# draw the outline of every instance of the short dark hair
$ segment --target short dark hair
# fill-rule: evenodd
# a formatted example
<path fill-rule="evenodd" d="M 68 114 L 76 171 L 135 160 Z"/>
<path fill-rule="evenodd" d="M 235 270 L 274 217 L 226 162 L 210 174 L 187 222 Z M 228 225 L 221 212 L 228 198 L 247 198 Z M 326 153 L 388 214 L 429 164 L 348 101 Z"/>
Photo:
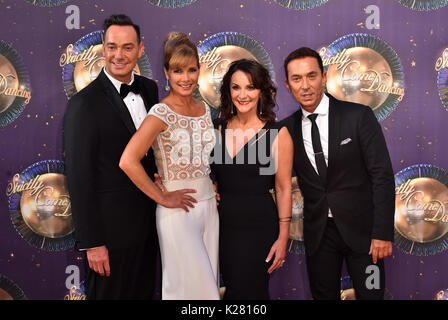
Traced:
<path fill-rule="evenodd" d="M 107 18 L 104 22 L 103 26 L 104 32 L 103 37 L 103 41 L 105 40 L 105 36 L 108 28 L 113 25 L 126 26 L 132 26 L 135 30 L 137 34 L 137 39 L 139 44 L 141 42 L 140 33 L 140 28 L 138 25 L 134 24 L 131 18 L 126 15 L 122 14 L 114 14 Z"/>
<path fill-rule="evenodd" d="M 231 63 L 228 70 L 223 78 L 220 90 L 220 122 L 227 122 L 237 113 L 233 111 L 235 107 L 232 101 L 231 92 L 231 78 L 236 71 L 241 71 L 248 75 L 255 88 L 261 90 L 261 95 L 259 101 L 259 107 L 262 110 L 257 112 L 258 118 L 269 123 L 274 123 L 276 119 L 276 115 L 273 109 L 276 105 L 275 99 L 277 90 L 273 83 L 268 70 L 257 61 L 245 59 L 240 59 Z"/>
<path fill-rule="evenodd" d="M 292 60 L 299 59 L 307 57 L 311 57 L 316 58 L 320 69 L 323 75 L 324 72 L 323 63 L 323 62 L 321 57 L 318 52 L 310 48 L 306 47 L 302 47 L 300 48 L 295 50 L 289 54 L 286 58 L 284 62 L 284 68 L 285 72 L 286 80 L 288 80 L 288 72 L 287 67 L 288 65 Z"/>

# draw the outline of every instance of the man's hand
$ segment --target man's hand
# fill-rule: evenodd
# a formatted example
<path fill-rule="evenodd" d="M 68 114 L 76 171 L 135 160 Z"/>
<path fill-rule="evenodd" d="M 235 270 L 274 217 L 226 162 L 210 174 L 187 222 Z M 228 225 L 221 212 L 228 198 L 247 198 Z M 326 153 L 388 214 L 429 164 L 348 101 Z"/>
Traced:
<path fill-rule="evenodd" d="M 89 263 L 89 267 L 97 273 L 101 275 L 101 276 L 105 276 L 109 277 L 110 276 L 110 272 L 109 257 L 108 251 L 105 245 L 99 247 L 87 250 L 87 258 Z"/>
<path fill-rule="evenodd" d="M 156 173 L 154 175 L 154 182 L 159 189 L 163 192 L 166 192 L 167 191 L 161 180 L 160 176 Z"/>
<path fill-rule="evenodd" d="M 387 241 L 375 239 L 372 239 L 370 248 L 369 255 L 372 255 L 372 259 L 374 264 L 376 264 L 378 259 L 383 259 L 391 255 L 392 253 L 392 243 L 391 241 Z"/>

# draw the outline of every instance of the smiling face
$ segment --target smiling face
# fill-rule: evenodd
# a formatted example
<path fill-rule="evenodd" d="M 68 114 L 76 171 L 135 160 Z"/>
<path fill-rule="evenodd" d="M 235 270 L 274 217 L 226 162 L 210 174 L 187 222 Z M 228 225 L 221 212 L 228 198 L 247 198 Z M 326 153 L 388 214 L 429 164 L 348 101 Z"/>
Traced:
<path fill-rule="evenodd" d="M 292 60 L 288 63 L 287 68 L 288 79 L 286 81 L 286 86 L 300 105 L 308 112 L 312 113 L 316 109 L 323 97 L 324 91 L 324 87 L 326 83 L 326 74 L 321 72 L 317 59 L 313 57 L 306 57 Z"/>
<path fill-rule="evenodd" d="M 230 90 L 232 101 L 236 108 L 238 113 L 245 113 L 252 112 L 256 113 L 259 99 L 261 94 L 261 90 L 254 87 L 251 76 L 240 70 L 238 70 L 232 75 L 230 83 Z"/>
<path fill-rule="evenodd" d="M 171 91 L 175 94 L 186 97 L 187 96 L 192 96 L 197 84 L 199 76 L 199 69 L 197 61 L 193 59 L 189 59 L 184 66 L 176 66 L 172 67 L 167 71 L 165 68 L 165 74 L 167 78 L 170 82 L 171 87 Z"/>
<path fill-rule="evenodd" d="M 137 63 L 138 59 L 142 56 L 144 48 L 143 43 L 138 41 L 136 30 L 131 26 L 126 26 L 112 25 L 107 29 L 103 45 L 103 54 L 106 60 L 106 71 L 114 78 L 125 83 L 129 83 L 131 79 L 132 71 Z"/>

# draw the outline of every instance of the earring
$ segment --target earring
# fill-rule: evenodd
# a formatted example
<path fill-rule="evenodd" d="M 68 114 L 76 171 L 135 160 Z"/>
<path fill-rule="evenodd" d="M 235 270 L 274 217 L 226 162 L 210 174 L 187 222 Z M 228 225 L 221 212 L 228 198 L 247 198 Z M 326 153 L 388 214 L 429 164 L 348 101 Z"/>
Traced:
<path fill-rule="evenodd" d="M 263 115 L 261 104 L 259 99 L 258 103 L 259 109 L 259 114 L 260 116 Z"/>
<path fill-rule="evenodd" d="M 166 80 L 165 91 L 168 91 L 166 92 L 170 91 L 169 79 L 167 78 Z"/>
<path fill-rule="evenodd" d="M 233 104 L 232 103 L 231 110 L 231 115 L 234 115 L 234 108 L 235 108 Z"/>

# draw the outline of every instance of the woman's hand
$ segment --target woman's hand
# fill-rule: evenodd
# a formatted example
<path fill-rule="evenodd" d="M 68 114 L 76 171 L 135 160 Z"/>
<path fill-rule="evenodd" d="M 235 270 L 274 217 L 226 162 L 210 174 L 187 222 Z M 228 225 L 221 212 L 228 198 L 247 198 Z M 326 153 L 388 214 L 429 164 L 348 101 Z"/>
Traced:
<path fill-rule="evenodd" d="M 161 200 L 159 204 L 167 208 L 181 208 L 187 212 L 189 212 L 188 207 L 194 208 L 193 203 L 197 203 L 197 200 L 192 197 L 187 193 L 196 193 L 196 190 L 192 189 L 183 189 L 170 192 L 162 192 L 163 196 L 162 200 Z"/>
<path fill-rule="evenodd" d="M 272 264 L 268 270 L 268 273 L 271 273 L 281 267 L 282 267 L 286 256 L 286 249 L 289 236 L 289 230 L 292 213 L 292 194 L 291 177 L 293 157 L 293 145 L 291 136 L 284 126 L 279 132 L 273 144 L 273 148 L 272 152 L 278 166 L 275 176 L 275 184 L 276 202 L 278 210 L 279 226 L 279 234 L 278 238 L 273 245 L 265 262 L 269 262 L 275 254 L 275 258 Z"/>
<path fill-rule="evenodd" d="M 181 208 L 188 212 L 188 207 L 194 208 L 193 203 L 197 203 L 197 200 L 190 196 L 186 193 L 196 193 L 196 190 L 192 189 L 185 189 L 177 190 L 173 192 L 168 192 L 163 184 L 161 178 L 156 172 L 154 175 L 154 181 L 155 185 L 159 188 L 163 195 L 163 199 L 160 202 L 161 205 L 168 208 Z"/>
<path fill-rule="evenodd" d="M 216 194 L 216 198 L 217 206 L 219 206 L 219 203 L 221 199 L 220 198 L 220 194 L 218 192 L 218 184 L 217 182 L 213 182 L 213 187 Z"/>
<path fill-rule="evenodd" d="M 289 239 L 282 239 L 278 238 L 274 243 L 270 251 L 266 260 L 266 262 L 269 262 L 275 254 L 275 256 L 274 260 L 268 271 L 269 274 L 283 266 L 283 264 L 285 261 L 286 254 L 287 240 Z"/>

